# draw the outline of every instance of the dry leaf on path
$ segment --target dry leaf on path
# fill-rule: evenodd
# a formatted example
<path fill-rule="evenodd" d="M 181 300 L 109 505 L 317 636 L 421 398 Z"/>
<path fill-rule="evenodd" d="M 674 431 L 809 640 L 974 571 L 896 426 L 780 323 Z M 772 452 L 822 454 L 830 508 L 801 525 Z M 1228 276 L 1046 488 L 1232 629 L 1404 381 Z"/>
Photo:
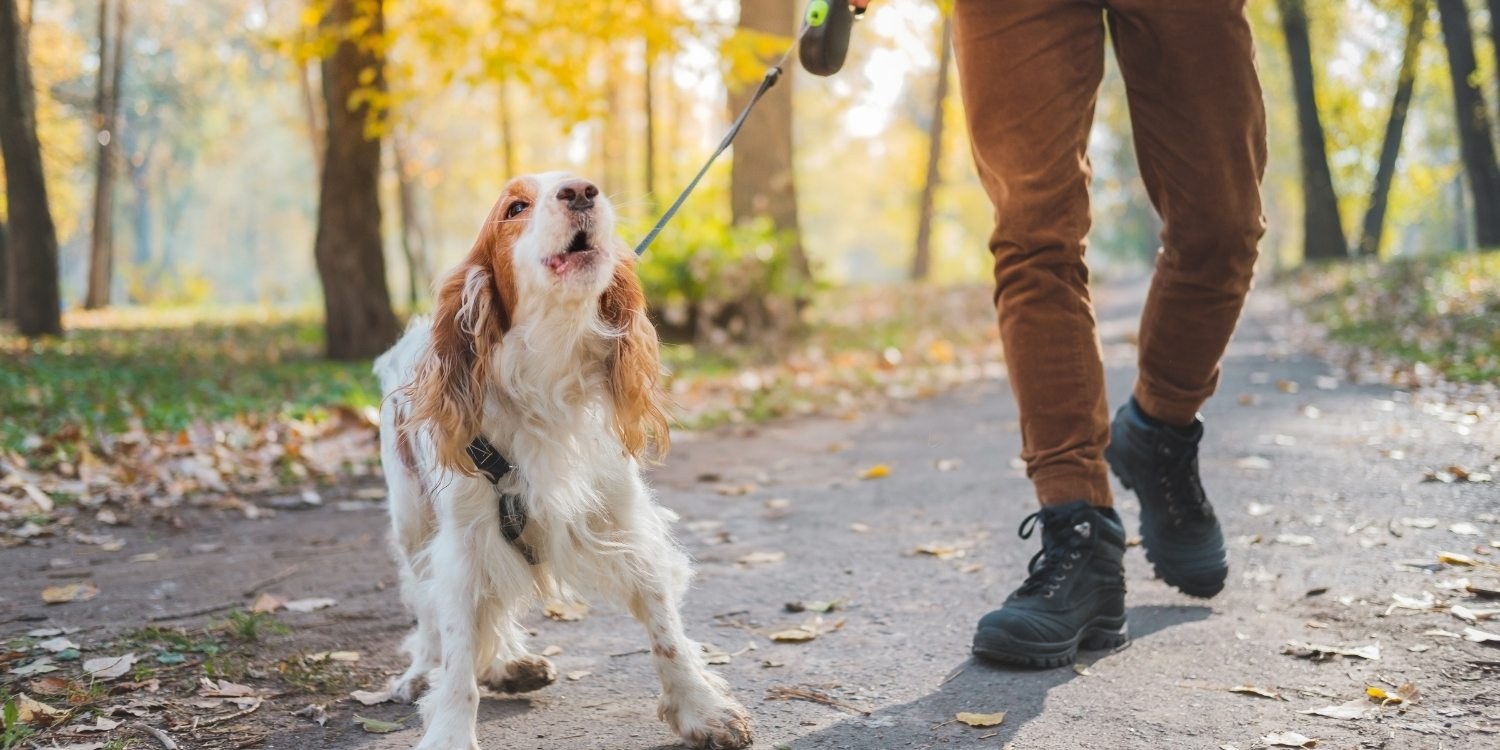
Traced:
<path fill-rule="evenodd" d="M 972 727 L 990 727 L 1002 725 L 1006 712 L 984 713 L 960 712 L 955 715 L 956 721 Z"/>
<path fill-rule="evenodd" d="M 1266 458 L 1259 456 L 1247 456 L 1238 460 L 1236 463 L 1237 468 L 1252 470 L 1268 470 L 1272 468 L 1272 463 Z"/>
<path fill-rule="evenodd" d="M 1419 691 L 1413 683 L 1408 682 L 1392 692 L 1377 686 L 1367 686 L 1366 691 L 1367 697 L 1384 705 L 1410 703 L 1418 701 Z"/>
<path fill-rule="evenodd" d="M 227 697 L 231 698 L 244 697 L 252 697 L 256 695 L 256 690 L 252 687 L 220 679 L 216 681 L 203 677 L 200 681 L 200 695 L 207 697 Z"/>
<path fill-rule="evenodd" d="M 957 544 L 934 542 L 920 545 L 913 549 L 913 554 L 930 556 L 945 560 L 963 557 L 967 551 Z"/>
<path fill-rule="evenodd" d="M 1248 694 L 1275 700 L 1286 700 L 1280 694 L 1272 690 L 1248 685 L 1240 685 L 1229 689 L 1230 692 L 1235 693 Z"/>
<path fill-rule="evenodd" d="M 1292 641 L 1285 645 L 1280 653 L 1317 661 L 1326 661 L 1336 656 L 1349 656 L 1372 660 L 1378 660 L 1380 656 L 1379 644 L 1371 644 L 1360 646 L 1332 646 Z"/>
<path fill-rule="evenodd" d="M 59 636 L 37 643 L 35 647 L 55 654 L 68 649 L 79 649 L 80 645 L 65 636 Z"/>
<path fill-rule="evenodd" d="M 884 478 L 890 475 L 891 471 L 891 467 L 886 464 L 876 464 L 865 470 L 859 478 L 868 480 Z"/>
<path fill-rule="evenodd" d="M 1373 715 L 1377 711 L 1365 699 L 1355 699 L 1342 704 L 1300 711 L 1299 713 L 1343 720 L 1359 720 Z"/>
<path fill-rule="evenodd" d="M 1273 747 L 1311 748 L 1317 745 L 1318 740 L 1304 736 L 1296 732 L 1284 732 L 1271 734 L 1262 737 L 1262 742 Z"/>
<path fill-rule="evenodd" d="M 1316 539 L 1312 536 L 1289 534 L 1282 534 L 1275 537 L 1274 543 L 1290 546 L 1312 546 L 1316 544 Z"/>
<path fill-rule="evenodd" d="M 563 653 L 563 648 L 554 644 L 555 645 L 548 645 L 542 650 L 541 655 L 545 657 L 552 657 Z"/>
<path fill-rule="evenodd" d="M 286 610 L 297 613 L 310 613 L 319 610 L 335 606 L 337 601 L 331 598 L 310 598 L 285 602 L 283 606 Z"/>
<path fill-rule="evenodd" d="M 91 582 L 78 582 L 75 583 L 45 588 L 41 594 L 42 600 L 49 604 L 58 604 L 91 600 L 97 596 L 100 590 Z"/>
<path fill-rule="evenodd" d="M 54 664 L 54 660 L 50 657 L 43 656 L 24 666 L 9 669 L 10 674 L 17 676 L 28 676 L 36 674 L 43 674 L 56 671 L 60 668 Z"/>
<path fill-rule="evenodd" d="M 365 717 L 355 714 L 352 720 L 361 726 L 365 732 L 371 733 L 384 734 L 394 732 L 403 728 L 403 724 L 396 722 L 391 722 L 373 718 Z"/>
<path fill-rule="evenodd" d="M 94 678 L 101 680 L 108 680 L 115 679 L 124 675 L 130 671 L 138 659 L 134 653 L 128 653 L 120 656 L 110 657 L 104 657 L 86 660 L 83 664 L 84 671 Z"/>
<path fill-rule="evenodd" d="M 16 706 L 18 712 L 16 721 L 18 725 L 41 727 L 47 727 L 66 716 L 68 712 L 36 700 L 24 693 L 20 693 L 15 696 Z"/>
<path fill-rule="evenodd" d="M 112 731 L 120 726 L 121 722 L 117 721 L 101 716 L 95 718 L 95 723 L 91 725 L 70 725 L 66 730 L 79 733 L 104 732 Z"/>
<path fill-rule="evenodd" d="M 1500 634 L 1497 634 L 1473 628 L 1465 628 L 1463 636 L 1466 640 L 1477 643 L 1490 644 L 1500 644 Z"/>
<path fill-rule="evenodd" d="M 255 613 L 272 613 L 280 609 L 285 607 L 287 602 L 281 597 L 268 593 L 262 593 L 255 601 L 250 608 L 250 612 Z"/>
<path fill-rule="evenodd" d="M 574 601 L 568 602 L 555 600 L 548 603 L 545 607 L 544 612 L 547 617 L 556 621 L 573 622 L 582 620 L 589 612 L 589 606 L 582 602 Z"/>
<path fill-rule="evenodd" d="M 786 556 L 785 551 L 754 551 L 738 558 L 736 563 L 747 566 L 766 564 L 773 564 L 783 562 Z"/>
<path fill-rule="evenodd" d="M 379 691 L 353 691 L 349 696 L 363 705 L 370 706 L 392 701 L 393 695 L 389 689 L 384 689 Z"/>
<path fill-rule="evenodd" d="M 591 670 L 578 670 L 567 673 L 566 678 L 571 681 L 579 681 L 592 674 Z"/>

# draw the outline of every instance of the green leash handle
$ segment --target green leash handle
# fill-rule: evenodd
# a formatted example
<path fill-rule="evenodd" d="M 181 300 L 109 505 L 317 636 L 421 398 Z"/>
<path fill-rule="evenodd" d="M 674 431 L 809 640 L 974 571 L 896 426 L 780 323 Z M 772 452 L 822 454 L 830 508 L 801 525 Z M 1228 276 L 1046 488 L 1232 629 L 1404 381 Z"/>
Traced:
<path fill-rule="evenodd" d="M 864 14 L 864 9 L 853 10 L 846 0 L 810 0 L 804 16 L 806 31 L 801 40 L 799 50 L 799 58 L 805 70 L 817 76 L 831 76 L 841 69 L 846 59 L 853 22 Z"/>

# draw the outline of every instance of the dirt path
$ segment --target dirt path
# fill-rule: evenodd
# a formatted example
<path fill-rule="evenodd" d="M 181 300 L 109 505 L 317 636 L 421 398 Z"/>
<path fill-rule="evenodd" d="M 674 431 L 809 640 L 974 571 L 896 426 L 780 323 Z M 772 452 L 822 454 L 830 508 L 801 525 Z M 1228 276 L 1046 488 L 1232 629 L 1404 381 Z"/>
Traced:
<path fill-rule="evenodd" d="M 1423 570 L 1400 562 L 1435 563 L 1440 550 L 1500 564 L 1500 483 L 1423 482 L 1424 471 L 1455 465 L 1500 474 L 1500 417 L 1482 407 L 1415 401 L 1386 387 L 1334 383 L 1325 363 L 1292 354 L 1282 335 L 1286 313 L 1271 294 L 1261 296 L 1227 360 L 1220 397 L 1209 407 L 1203 471 L 1231 541 L 1231 586 L 1211 603 L 1184 598 L 1153 579 L 1139 549 L 1129 552 L 1131 645 L 1116 652 L 1086 654 L 1087 671 L 1016 672 L 989 668 L 966 659 L 973 622 L 1017 584 L 1035 548 L 1014 538 L 1016 524 L 1033 508 L 1028 486 L 1012 459 L 1020 450 L 1015 411 L 1004 382 L 992 380 L 856 421 L 802 421 L 684 438 L 654 480 L 664 502 L 682 514 L 681 536 L 699 562 L 699 577 L 685 612 L 691 635 L 735 656 L 719 669 L 751 710 L 764 748 L 1254 748 L 1270 733 L 1294 731 L 1319 740 L 1318 748 L 1488 748 L 1500 743 L 1500 692 L 1494 691 L 1500 649 L 1432 632 L 1462 633 L 1466 627 L 1443 604 L 1498 607 L 1450 589 L 1460 577 L 1495 588 L 1500 568 Z M 256 646 L 272 663 L 288 654 L 350 649 L 363 655 L 348 679 L 370 689 L 397 663 L 394 646 L 410 622 L 397 605 L 381 510 L 367 488 L 325 493 L 323 507 L 251 522 L 208 512 L 180 515 L 181 526 L 115 529 L 128 543 L 116 553 L 62 542 L 4 551 L 12 575 L 0 581 L 1 632 L 12 635 L 47 625 L 85 627 L 73 640 L 99 644 L 160 618 L 245 600 L 250 591 L 337 599 L 332 609 L 277 616 L 293 630 Z M 480 710 L 480 740 L 485 748 L 655 748 L 676 746 L 655 715 L 655 680 L 640 631 L 625 613 L 603 609 L 573 623 L 531 618 L 536 646 L 558 645 L 561 683 L 524 698 L 487 700 Z M 408 748 L 420 734 L 418 719 L 392 735 L 367 734 L 351 722 L 353 713 L 401 721 L 410 707 L 331 701 L 324 729 L 289 712 L 324 699 L 285 693 L 235 725 L 266 748 Z M 1134 351 L 1128 342 L 1141 287 L 1106 289 L 1100 309 L 1114 401 L 1128 392 Z M 1349 721 L 1298 713 L 1361 698 L 1369 685 L 1391 690 L 1408 682 L 1421 690 L 1421 702 Z M 839 601 L 823 623 L 842 627 L 803 644 L 773 643 L 767 635 L 815 617 L 786 611 L 787 602 Z M 1378 661 L 1348 657 L 1320 663 L 1280 653 L 1289 640 L 1341 646 L 1379 645 Z M 101 589 L 93 601 L 46 608 L 36 597 L 43 587 L 85 578 Z M 952 721 L 957 711 L 1007 712 L 1002 726 L 979 730 Z M 846 708 L 770 697 L 786 686 L 817 691 Z M 1420 599 L 1426 592 L 1439 604 L 1434 610 L 1390 609 L 1393 593 Z M 746 565 L 735 562 L 751 552 L 782 552 L 782 562 Z M 1230 692 L 1241 684 L 1277 692 L 1283 701 Z M 195 626 L 224 617 L 219 612 L 160 623 Z M 858 478 L 876 463 L 891 467 L 884 479 Z M 1132 526 L 1138 505 L 1123 496 L 1118 505 Z M 921 544 L 962 556 L 914 555 Z M 254 685 L 265 667 L 250 664 L 242 678 Z M 128 561 L 155 551 L 156 561 Z M 1500 620 L 1477 625 L 1500 632 Z"/>

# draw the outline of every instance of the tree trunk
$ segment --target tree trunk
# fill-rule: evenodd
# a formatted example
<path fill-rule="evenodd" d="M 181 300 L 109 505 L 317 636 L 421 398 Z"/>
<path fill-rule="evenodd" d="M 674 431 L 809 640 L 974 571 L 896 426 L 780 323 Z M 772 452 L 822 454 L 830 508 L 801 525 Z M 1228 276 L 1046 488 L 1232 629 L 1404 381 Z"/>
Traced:
<path fill-rule="evenodd" d="M 9 309 L 7 304 L 6 285 L 8 256 L 7 249 L 7 242 L 8 238 L 6 226 L 4 220 L 0 217 L 0 321 L 9 318 Z"/>
<path fill-rule="evenodd" d="M 421 290 L 431 285 L 426 263 L 426 236 L 421 220 L 416 192 L 417 188 L 408 158 L 405 139 L 396 135 L 391 141 L 397 175 L 401 239 L 404 258 L 408 273 L 408 301 L 410 308 L 415 309 L 421 296 Z"/>
<path fill-rule="evenodd" d="M 793 269 L 804 281 L 812 278 L 811 268 L 800 239 L 793 158 L 793 111 L 794 65 L 784 68 L 781 80 L 761 101 L 749 117 L 732 150 L 731 207 L 734 224 L 746 223 L 760 217 L 769 217 L 775 229 L 786 237 Z M 742 0 L 738 27 L 742 31 L 774 36 L 790 44 L 798 28 L 799 21 L 796 0 Z M 755 91 L 759 80 L 746 83 L 732 81 L 729 99 L 730 117 L 737 116 Z M 775 57 L 766 57 L 764 61 L 768 66 Z"/>
<path fill-rule="evenodd" d="M 1497 108 L 1500 108 L 1500 0 L 1489 0 L 1488 5 L 1489 10 L 1490 26 L 1491 50 L 1495 57 L 1494 77 L 1496 86 L 1496 100 Z"/>
<path fill-rule="evenodd" d="M 913 280 L 924 280 L 929 276 L 931 261 L 931 240 L 934 212 L 935 194 L 941 182 L 941 165 L 945 115 L 945 104 L 948 97 L 952 26 L 951 16 L 944 15 L 941 21 L 939 62 L 933 95 L 926 173 L 919 200 L 919 212 L 914 254 L 910 274 Z"/>
<path fill-rule="evenodd" d="M 1466 0 L 1436 0 L 1448 56 L 1463 161 L 1472 197 L 1477 242 L 1484 247 L 1500 246 L 1500 169 L 1491 135 L 1489 112 L 1476 73 L 1476 56 Z"/>
<path fill-rule="evenodd" d="M 372 116 L 368 97 L 352 98 L 361 89 L 360 76 L 374 74 L 366 85 L 379 91 L 384 89 L 383 57 L 378 39 L 384 34 L 382 0 L 331 0 L 325 20 L 325 31 L 341 36 L 329 57 L 322 62 L 322 80 L 327 119 L 327 137 L 321 183 L 315 255 L 323 289 L 327 356 L 336 359 L 368 358 L 379 354 L 397 338 L 400 326 L 391 308 L 382 243 L 379 188 L 381 141 L 366 132 Z M 344 31 L 356 17 L 369 19 L 369 26 L 359 38 L 344 38 Z"/>
<path fill-rule="evenodd" d="M 1404 49 L 1398 72 L 1397 82 L 1369 202 L 1364 218 L 1361 238 L 1357 247 L 1357 254 L 1366 257 L 1378 257 L 1382 240 L 1389 193 L 1400 148 L 1409 107 L 1412 98 L 1419 51 L 1429 10 L 1428 0 L 1413 0 Z"/>
<path fill-rule="evenodd" d="M 308 62 L 297 62 L 297 80 L 303 101 L 304 124 L 308 137 L 316 171 L 320 176 L 325 162 L 326 119 L 315 92 L 311 77 L 312 64 Z"/>
<path fill-rule="evenodd" d="M 1342 224 L 1327 157 L 1325 137 L 1318 110 L 1315 92 L 1314 70 L 1304 0 L 1278 0 L 1293 80 L 1298 120 L 1304 202 L 1304 260 L 1340 259 L 1348 257 L 1348 247 Z"/>
<path fill-rule="evenodd" d="M 17 0 L 0 0 L 0 151 L 3 155 L 10 226 L 6 296 L 19 333 L 28 336 L 56 335 L 62 332 L 58 275 L 58 243 L 48 201 L 35 120 L 36 105 L 25 37 L 21 29 Z"/>
<path fill-rule="evenodd" d="M 99 0 L 99 65 L 96 88 L 94 122 L 97 147 L 95 185 L 88 282 L 83 308 L 96 309 L 108 306 L 110 302 L 114 263 L 113 216 L 114 173 L 119 151 L 119 95 L 123 74 L 126 15 L 127 2 L 120 0 L 114 2 L 114 24 L 111 30 L 110 17 L 111 0 Z"/>

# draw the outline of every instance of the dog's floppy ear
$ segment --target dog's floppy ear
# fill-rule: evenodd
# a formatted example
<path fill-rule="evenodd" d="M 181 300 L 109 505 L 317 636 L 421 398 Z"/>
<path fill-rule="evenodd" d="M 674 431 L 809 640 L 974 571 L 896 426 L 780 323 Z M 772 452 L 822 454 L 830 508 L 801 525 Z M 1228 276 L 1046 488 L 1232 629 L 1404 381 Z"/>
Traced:
<path fill-rule="evenodd" d="M 663 403 L 657 333 L 647 315 L 643 290 L 635 272 L 633 255 L 625 248 L 610 285 L 600 300 L 600 317 L 617 333 L 607 365 L 609 386 L 614 408 L 614 427 L 628 454 L 638 459 L 645 457 L 650 446 L 654 443 L 656 457 L 665 455 L 670 445 L 670 435 Z"/>
<path fill-rule="evenodd" d="M 478 246 L 473 253 L 444 280 L 438 291 L 432 325 L 429 356 L 423 357 L 409 390 L 412 407 L 411 424 L 428 430 L 441 466 L 470 476 L 476 471 L 465 449 L 480 432 L 486 388 L 494 357 L 509 326 L 510 310 L 500 289 L 510 287 L 504 279 L 497 283 L 496 272 L 509 269 L 486 262 L 488 253 Z"/>

